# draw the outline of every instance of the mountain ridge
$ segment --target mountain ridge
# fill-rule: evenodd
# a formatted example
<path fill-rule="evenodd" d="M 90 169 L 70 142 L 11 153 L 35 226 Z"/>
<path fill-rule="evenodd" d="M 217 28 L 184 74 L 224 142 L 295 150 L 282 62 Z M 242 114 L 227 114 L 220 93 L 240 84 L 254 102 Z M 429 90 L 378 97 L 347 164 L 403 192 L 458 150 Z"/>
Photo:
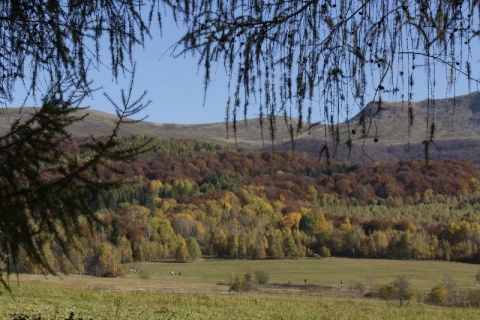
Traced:
<path fill-rule="evenodd" d="M 210 142 L 251 150 L 262 149 L 291 150 L 293 146 L 296 151 L 317 154 L 328 145 L 330 156 L 353 162 L 371 162 L 376 158 L 387 162 L 408 158 L 417 158 L 423 153 L 424 143 L 430 141 L 433 126 L 433 138 L 429 149 L 436 158 L 453 157 L 459 159 L 473 160 L 480 163 L 477 155 L 480 151 L 480 93 L 475 92 L 467 95 L 443 99 L 416 101 L 396 101 L 370 102 L 356 115 L 344 122 L 335 125 L 334 130 L 339 133 L 339 141 L 328 133 L 333 131 L 326 129 L 324 125 L 318 125 L 299 133 L 292 144 L 289 132 L 289 124 L 296 130 L 298 119 L 285 119 L 281 117 L 276 117 L 275 139 L 271 142 L 268 120 L 264 119 L 262 129 L 259 118 L 237 121 L 236 139 L 232 123 L 221 122 L 208 124 L 180 124 L 158 123 L 146 121 L 122 125 L 119 136 L 142 135 L 157 137 Z M 73 124 L 69 129 L 73 137 L 99 136 L 109 134 L 114 126 L 116 116 L 105 112 L 92 109 L 78 110 L 82 114 L 89 113 L 84 121 Z M 6 133 L 14 120 L 27 117 L 37 109 L 29 107 L 4 109 L 0 121 L 0 133 Z M 456 148 L 458 144 L 464 145 L 462 149 Z M 453 152 L 443 152 L 450 148 Z"/>

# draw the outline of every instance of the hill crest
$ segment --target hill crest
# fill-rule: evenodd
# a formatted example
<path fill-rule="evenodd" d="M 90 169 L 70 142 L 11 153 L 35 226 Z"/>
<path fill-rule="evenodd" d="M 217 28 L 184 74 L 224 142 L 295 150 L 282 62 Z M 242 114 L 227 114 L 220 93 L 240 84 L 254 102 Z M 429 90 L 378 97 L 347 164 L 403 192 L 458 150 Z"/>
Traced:
<path fill-rule="evenodd" d="M 413 150 L 414 158 L 418 158 L 422 153 L 422 142 L 430 139 L 432 123 L 434 124 L 434 143 L 442 148 L 442 158 L 448 153 L 448 157 L 471 160 L 472 154 L 466 156 L 465 151 L 473 152 L 475 159 L 480 149 L 480 93 L 476 92 L 467 95 L 451 98 L 413 102 L 399 101 L 370 102 L 364 109 L 348 120 L 337 125 L 341 140 L 331 154 L 336 156 L 338 160 L 351 160 L 356 162 L 356 158 L 364 161 L 369 158 L 385 161 L 392 161 L 411 157 L 408 153 Z M 126 124 L 120 130 L 120 136 L 139 135 L 210 142 L 248 149 L 273 148 L 266 118 L 261 127 L 259 118 L 237 121 L 237 136 L 235 140 L 232 123 L 191 124 L 191 125 L 145 122 Z M 110 133 L 116 120 L 115 115 L 92 109 L 78 111 L 89 115 L 83 121 L 72 125 L 69 129 L 74 137 L 98 136 Z M 297 151 L 318 154 L 324 144 L 333 144 L 331 137 L 325 135 L 325 126 L 319 125 L 306 132 L 300 133 L 295 137 L 294 147 Z M 295 128 L 298 120 L 276 117 L 274 148 L 278 150 L 290 150 L 292 145 L 289 133 L 289 123 Z M 13 121 L 35 112 L 35 108 L 5 108 L 0 121 L 0 132 L 6 132 Z M 347 148 L 346 144 L 349 139 L 352 143 L 352 149 Z M 456 145 L 462 145 L 464 150 L 459 150 Z M 453 147 L 453 152 L 444 152 Z M 440 152 L 433 147 L 434 152 Z"/>

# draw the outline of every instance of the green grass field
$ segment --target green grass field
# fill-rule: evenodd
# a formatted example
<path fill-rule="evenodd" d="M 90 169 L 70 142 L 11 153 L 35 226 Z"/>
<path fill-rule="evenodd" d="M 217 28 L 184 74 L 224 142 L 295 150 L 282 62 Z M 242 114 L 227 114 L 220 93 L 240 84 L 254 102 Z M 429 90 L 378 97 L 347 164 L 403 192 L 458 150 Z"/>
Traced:
<path fill-rule="evenodd" d="M 169 271 L 182 272 L 182 277 L 172 277 L 178 283 L 209 283 L 214 284 L 218 282 L 228 280 L 231 273 L 243 274 L 250 268 L 267 271 L 270 276 L 270 282 L 277 283 L 284 283 L 303 284 L 306 278 L 308 283 L 329 286 L 339 286 L 341 281 L 346 285 L 362 282 L 366 284 L 390 282 L 399 275 L 407 276 L 411 281 L 413 286 L 418 289 L 430 289 L 436 284 L 442 281 L 444 275 L 449 275 L 460 287 L 470 287 L 475 285 L 475 275 L 480 269 L 477 265 L 438 261 L 410 261 L 363 259 L 330 258 L 326 259 L 274 260 L 208 260 L 204 262 L 187 264 L 177 263 L 165 263 L 137 264 L 133 266 L 150 274 L 152 280 L 172 280 Z M 128 275 L 127 278 L 133 277 L 136 275 Z"/>
<path fill-rule="evenodd" d="M 246 261 L 234 260 L 210 260 L 188 264 L 166 263 L 150 263 L 126 265 L 140 269 L 140 273 L 129 273 L 126 277 L 111 279 L 72 275 L 63 277 L 20 275 L 18 285 L 15 276 L 10 279 L 13 295 L 6 294 L 0 295 L 0 319 L 13 319 L 22 315 L 32 319 L 66 319 L 72 311 L 75 319 L 315 319 L 480 319 L 480 309 L 470 308 L 452 308 L 433 306 L 414 300 L 400 308 L 398 302 L 364 298 L 355 289 L 355 284 L 362 283 L 367 287 L 390 282 L 399 275 L 407 276 L 414 288 L 420 292 L 427 292 L 447 275 L 453 280 L 458 288 L 473 288 L 476 273 L 480 270 L 478 265 L 431 261 L 402 261 L 329 258 L 323 259 Z M 228 291 L 227 281 L 232 273 L 242 275 L 250 268 L 266 271 L 270 276 L 270 283 L 291 283 L 293 287 L 262 287 L 260 291 L 248 293 L 233 293 Z M 304 290 L 305 278 L 308 284 L 320 289 Z M 181 276 L 170 276 L 169 271 L 181 272 Z"/>

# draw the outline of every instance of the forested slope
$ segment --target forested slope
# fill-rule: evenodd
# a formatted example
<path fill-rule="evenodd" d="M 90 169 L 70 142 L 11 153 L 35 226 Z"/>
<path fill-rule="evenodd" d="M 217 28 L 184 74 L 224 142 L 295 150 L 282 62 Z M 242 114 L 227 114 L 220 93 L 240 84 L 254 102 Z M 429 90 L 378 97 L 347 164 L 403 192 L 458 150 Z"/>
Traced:
<path fill-rule="evenodd" d="M 240 152 L 208 143 L 156 139 L 151 142 L 151 150 L 130 163 L 122 163 L 118 174 L 129 182 L 91 200 L 102 222 L 92 229 L 88 224 L 82 224 L 81 235 L 77 240 L 82 252 L 70 251 L 71 259 L 66 258 L 65 251 L 54 240 L 46 242 L 44 250 L 58 270 L 66 273 L 80 271 L 103 276 L 123 274 L 125 263 L 135 261 L 155 261 L 169 259 L 188 262 L 207 256 L 256 259 L 273 258 L 294 258 L 310 256 L 338 256 L 409 259 L 433 259 L 480 262 L 480 225 L 477 221 L 480 215 L 480 167 L 464 161 L 411 161 L 363 166 L 332 162 L 328 164 L 306 154 L 294 154 L 287 152 Z M 21 259 L 21 270 L 36 272 L 38 268 Z M 136 136 L 124 139 L 125 144 L 142 141 L 143 137 Z"/>

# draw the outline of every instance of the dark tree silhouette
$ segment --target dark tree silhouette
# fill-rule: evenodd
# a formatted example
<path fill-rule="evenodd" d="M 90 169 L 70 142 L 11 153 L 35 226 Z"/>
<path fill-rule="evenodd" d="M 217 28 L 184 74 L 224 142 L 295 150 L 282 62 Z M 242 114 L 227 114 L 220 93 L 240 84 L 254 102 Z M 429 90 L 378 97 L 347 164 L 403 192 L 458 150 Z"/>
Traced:
<path fill-rule="evenodd" d="M 9 273 L 14 270 L 20 250 L 24 251 L 28 258 L 45 269 L 54 272 L 42 248 L 44 243 L 54 236 L 63 246 L 71 240 L 78 228 L 79 221 L 86 218 L 91 224 L 97 219 L 90 205 L 101 190 L 121 182 L 117 179 L 104 180 L 102 174 L 116 169 L 115 162 L 125 160 L 142 151 L 146 145 L 139 145 L 126 148 L 120 145 L 116 139 L 121 126 L 148 105 L 144 100 L 145 92 L 135 99 L 133 92 L 134 63 L 132 54 L 134 45 L 142 45 L 148 35 L 153 15 L 149 14 L 159 3 L 153 0 L 147 4 L 137 1 L 42 1 L 12 0 L 0 2 L 0 105 L 6 107 L 13 99 L 15 89 L 22 85 L 26 91 L 25 101 L 32 97 L 38 106 L 32 111 L 25 111 L 20 118 L 12 115 L 8 108 L 4 108 L 1 115 L 9 119 L 10 126 L 0 132 L 0 264 L 2 271 Z M 78 144 L 72 139 L 68 129 L 72 125 L 85 119 L 80 112 L 83 100 L 97 91 L 89 78 L 90 71 L 104 64 L 111 68 L 113 79 L 130 75 L 132 79 L 131 86 L 121 93 L 121 102 L 117 103 L 106 95 L 115 108 L 118 118 L 109 136 L 87 139 Z M 110 60 L 100 58 L 109 51 Z M 4 277 L 0 276 L 0 281 L 8 288 Z M 109 50 L 101 49 L 101 44 L 107 44 Z"/>

